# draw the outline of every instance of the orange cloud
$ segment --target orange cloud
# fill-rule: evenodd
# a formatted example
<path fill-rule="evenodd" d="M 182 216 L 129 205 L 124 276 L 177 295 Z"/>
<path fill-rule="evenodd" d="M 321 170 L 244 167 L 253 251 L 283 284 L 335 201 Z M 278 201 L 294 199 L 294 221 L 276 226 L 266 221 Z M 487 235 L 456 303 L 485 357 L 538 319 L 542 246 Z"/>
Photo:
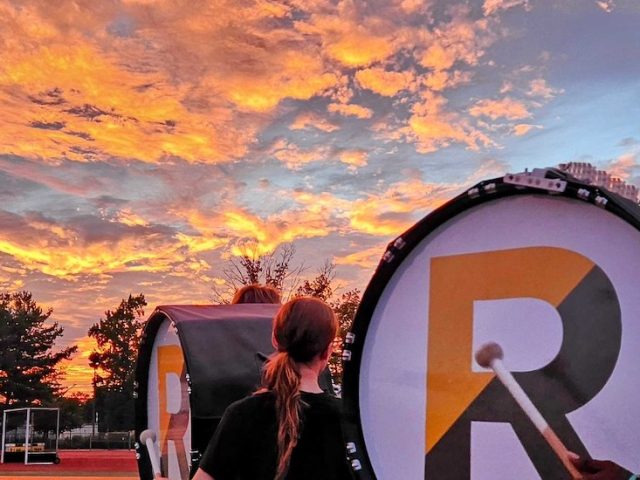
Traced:
<path fill-rule="evenodd" d="M 440 70 L 436 70 L 426 75 L 423 79 L 424 85 L 430 89 L 437 92 L 464 84 L 471 82 L 472 73 L 468 72 L 457 71 L 449 72 Z"/>
<path fill-rule="evenodd" d="M 323 237 L 331 233 L 328 227 L 329 217 L 326 209 L 311 208 L 304 210 L 289 210 L 263 218 L 236 207 L 229 206 L 224 213 L 210 216 L 203 212 L 194 210 L 185 213 L 192 227 L 198 230 L 204 240 L 214 235 L 219 238 L 223 236 L 229 240 L 225 243 L 232 255 L 243 255 L 248 252 L 257 256 L 272 252 L 281 244 L 292 242 L 297 239 Z"/>
<path fill-rule="evenodd" d="M 469 109 L 469 113 L 475 117 L 485 116 L 495 120 L 499 118 L 505 118 L 509 120 L 519 120 L 531 117 L 531 116 L 525 104 L 519 101 L 507 97 L 507 98 L 500 100 L 493 100 L 487 99 L 481 100 Z"/>
<path fill-rule="evenodd" d="M 313 14 L 308 21 L 298 21 L 295 25 L 300 32 L 309 35 L 316 35 L 321 38 L 324 52 L 332 59 L 349 68 L 365 67 L 388 58 L 397 51 L 399 47 L 396 37 L 384 22 L 377 18 L 358 19 L 353 17 L 353 12 L 346 12 L 342 11 L 332 15 Z"/>
<path fill-rule="evenodd" d="M 3 68 L 0 74 L 0 100 L 4 107 L 0 125 L 4 153 L 51 160 L 63 158 L 79 161 L 134 159 L 150 162 L 166 161 L 179 157 L 191 162 L 227 162 L 244 155 L 260 129 L 270 121 L 268 115 L 285 99 L 306 100 L 322 94 L 339 83 L 339 75 L 325 65 L 317 47 L 292 29 L 275 32 L 269 22 L 290 16 L 290 7 L 264 0 L 244 9 L 232 2 L 227 9 L 218 4 L 191 10 L 161 2 L 153 4 L 155 19 L 167 18 L 167 23 L 155 21 L 151 26 L 147 7 L 131 1 L 124 11 L 111 6 L 86 12 L 86 7 L 65 10 L 68 16 L 60 17 L 59 11 L 45 4 L 13 8 L 5 5 L 0 28 L 21 29 L 21 35 L 12 36 L 4 47 Z M 118 16 L 131 21 L 122 28 L 134 28 L 136 34 L 108 35 L 104 32 Z M 231 28 L 228 20 L 237 15 L 244 20 Z M 76 30 L 76 24 L 97 32 L 92 38 L 84 30 Z M 251 38 L 263 43 L 266 48 L 256 48 Z M 259 113 L 248 117 L 244 112 Z"/>
<path fill-rule="evenodd" d="M 336 265 L 341 265 L 356 266 L 366 270 L 372 271 L 380 260 L 385 251 L 386 244 L 383 243 L 363 250 L 359 250 L 351 254 L 346 255 L 342 257 L 338 256 L 334 258 Z"/>
<path fill-rule="evenodd" d="M 3 70 L 0 74 L 0 101 L 7 106 L 0 121 L 4 152 L 35 158 L 66 158 L 79 161 L 112 158 L 134 158 L 145 161 L 154 162 L 170 156 L 178 156 L 189 161 L 218 161 L 244 153 L 246 143 L 252 138 L 251 131 L 244 133 L 237 130 L 233 133 L 215 127 L 206 116 L 188 111 L 178 97 L 166 94 L 167 80 L 158 74 L 139 74 L 124 70 L 91 45 L 45 45 L 25 52 L 22 48 L 5 60 Z M 219 120 L 229 119 L 228 113 L 220 112 Z M 142 90 L 135 87 L 145 84 L 156 85 Z"/>
<path fill-rule="evenodd" d="M 403 90 L 411 89 L 415 81 L 415 77 L 413 73 L 409 71 L 398 72 L 390 71 L 377 67 L 374 67 L 357 71 L 355 75 L 356 80 L 362 88 L 368 89 L 382 96 L 393 97 L 399 92 Z"/>
<path fill-rule="evenodd" d="M 353 104 L 332 103 L 327 106 L 328 111 L 333 113 L 337 113 L 344 116 L 352 116 L 356 117 L 360 119 L 367 119 L 373 117 L 373 110 L 359 105 Z"/>
<path fill-rule="evenodd" d="M 271 148 L 271 154 L 291 169 L 296 170 L 309 163 L 320 161 L 326 159 L 329 153 L 328 147 L 322 146 L 306 150 L 301 149 L 299 146 L 280 140 Z"/>
<path fill-rule="evenodd" d="M 329 212 L 331 216 L 348 220 L 350 232 L 358 232 L 376 236 L 390 236 L 399 235 L 416 221 L 416 213 L 425 214 L 451 197 L 452 193 L 460 189 L 462 185 L 439 185 L 426 183 L 417 179 L 412 179 L 405 182 L 398 182 L 389 186 L 389 188 L 377 195 L 372 194 L 356 200 L 348 200 L 337 197 L 326 192 L 318 195 L 297 192 L 292 195 L 295 200 L 309 209 L 313 208 Z"/>
<path fill-rule="evenodd" d="M 540 129 L 544 128 L 540 125 L 526 124 L 522 123 L 524 124 L 518 124 L 513 127 L 513 133 L 517 136 L 521 136 L 525 135 L 530 131 L 533 129 Z"/>
<path fill-rule="evenodd" d="M 294 121 L 289 127 L 291 130 L 304 130 L 310 128 L 315 128 L 324 132 L 330 133 L 340 129 L 337 125 L 332 123 L 313 112 L 304 112 L 297 116 Z"/>
<path fill-rule="evenodd" d="M 486 146 L 494 144 L 487 136 L 471 126 L 457 115 L 444 109 L 447 102 L 445 98 L 430 91 L 424 91 L 422 97 L 422 102 L 413 105 L 413 113 L 408 122 L 408 126 L 402 130 L 407 137 L 417 142 L 417 150 L 422 153 L 428 153 L 447 146 L 453 143 L 464 143 L 471 149 L 478 149 L 481 145 Z"/>
<path fill-rule="evenodd" d="M 25 269 L 6 267 L 8 266 L 0 266 L 0 290 L 5 292 L 18 291 L 25 289 L 25 282 L 23 277 L 26 273 Z"/>
<path fill-rule="evenodd" d="M 545 100 L 549 100 L 553 98 L 558 94 L 563 92 L 563 90 L 554 89 L 546 84 L 546 80 L 542 78 L 531 80 L 530 84 L 530 88 L 526 95 L 534 97 L 539 97 Z"/>
<path fill-rule="evenodd" d="M 357 169 L 359 167 L 367 166 L 368 154 L 365 150 L 347 150 L 340 153 L 339 156 L 340 161 L 348 165 L 353 169 Z"/>
<path fill-rule="evenodd" d="M 484 20 L 480 20 L 473 22 L 460 15 L 455 17 L 450 23 L 440 28 L 436 28 L 428 41 L 428 46 L 418 60 L 422 66 L 437 71 L 448 70 L 452 68 L 458 63 L 472 66 L 476 65 L 485 52 L 486 48 L 494 42 L 494 35 L 490 32 L 488 23 Z"/>
<path fill-rule="evenodd" d="M 89 275 L 95 278 L 109 278 L 121 272 L 146 272 L 165 273 L 178 276 L 193 273 L 196 265 L 199 272 L 209 267 L 193 256 L 203 251 L 219 249 L 228 240 L 219 236 L 203 238 L 182 233 L 174 234 L 169 230 L 153 226 L 137 215 L 122 210 L 112 219 L 97 219 L 83 220 L 85 224 L 61 224 L 31 216 L 24 218 L 16 216 L 14 228 L 4 230 L 0 235 L 0 252 L 11 257 L 27 272 L 40 272 L 56 278 L 74 281 L 83 276 Z"/>

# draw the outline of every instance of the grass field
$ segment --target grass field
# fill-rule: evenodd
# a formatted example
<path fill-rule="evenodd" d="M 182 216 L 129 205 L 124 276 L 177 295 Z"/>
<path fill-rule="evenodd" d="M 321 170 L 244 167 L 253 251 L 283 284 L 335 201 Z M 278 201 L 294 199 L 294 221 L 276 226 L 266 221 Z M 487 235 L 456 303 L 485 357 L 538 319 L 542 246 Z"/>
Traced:
<path fill-rule="evenodd" d="M 0 478 L 5 479 L 15 478 L 21 480 L 50 478 L 66 480 L 97 480 L 110 479 L 130 480 L 139 479 L 134 450 L 62 450 L 58 453 L 61 460 L 58 465 L 25 465 L 21 463 L 10 463 L 0 464 Z"/>

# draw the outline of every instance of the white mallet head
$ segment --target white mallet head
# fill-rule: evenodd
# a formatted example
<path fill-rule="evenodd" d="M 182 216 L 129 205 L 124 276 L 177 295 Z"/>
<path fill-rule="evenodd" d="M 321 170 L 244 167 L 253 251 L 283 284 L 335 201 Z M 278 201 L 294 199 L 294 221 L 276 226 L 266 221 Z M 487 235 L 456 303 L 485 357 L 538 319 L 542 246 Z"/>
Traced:
<path fill-rule="evenodd" d="M 476 361 L 481 367 L 486 368 L 491 368 L 491 364 L 493 360 L 499 359 L 499 360 L 503 359 L 503 351 L 500 345 L 494 342 L 489 343 L 485 344 L 475 353 L 475 357 Z"/>
<path fill-rule="evenodd" d="M 154 474 L 154 478 L 161 478 L 161 470 L 159 458 L 156 452 L 155 444 L 156 438 L 155 432 L 149 429 L 147 429 L 140 433 L 140 440 L 147 448 L 152 468 Z"/>
<path fill-rule="evenodd" d="M 155 432 L 149 429 L 147 429 L 140 433 L 140 440 L 143 444 L 147 445 L 147 440 L 149 439 L 153 442 L 157 441 L 156 440 L 156 436 Z"/>

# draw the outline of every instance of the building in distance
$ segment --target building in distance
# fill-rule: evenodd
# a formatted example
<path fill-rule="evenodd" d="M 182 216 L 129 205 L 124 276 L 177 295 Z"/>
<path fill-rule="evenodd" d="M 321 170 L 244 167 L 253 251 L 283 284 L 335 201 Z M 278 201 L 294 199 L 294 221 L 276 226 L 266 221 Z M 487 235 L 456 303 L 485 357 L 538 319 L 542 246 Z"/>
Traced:
<path fill-rule="evenodd" d="M 632 201 L 637 204 L 640 191 L 636 186 L 627 183 L 620 178 L 614 176 L 603 170 L 599 170 L 594 166 L 589 163 L 583 162 L 570 162 L 558 165 L 559 169 L 586 183 L 596 186 L 602 187 L 608 190 Z"/>

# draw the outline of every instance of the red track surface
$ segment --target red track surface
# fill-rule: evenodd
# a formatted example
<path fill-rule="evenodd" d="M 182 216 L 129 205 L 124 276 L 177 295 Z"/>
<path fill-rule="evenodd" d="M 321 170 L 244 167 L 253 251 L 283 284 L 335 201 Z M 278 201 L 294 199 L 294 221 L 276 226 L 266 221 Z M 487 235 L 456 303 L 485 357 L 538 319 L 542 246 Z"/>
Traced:
<path fill-rule="evenodd" d="M 25 465 L 21 463 L 10 463 L 0 464 L 0 477 L 6 478 L 12 476 L 20 477 L 31 475 L 52 478 L 68 476 L 88 476 L 105 474 L 109 476 L 122 476 L 133 477 L 137 476 L 137 465 L 134 451 L 122 450 L 60 450 L 59 455 L 61 460 L 60 464 L 40 465 Z"/>

